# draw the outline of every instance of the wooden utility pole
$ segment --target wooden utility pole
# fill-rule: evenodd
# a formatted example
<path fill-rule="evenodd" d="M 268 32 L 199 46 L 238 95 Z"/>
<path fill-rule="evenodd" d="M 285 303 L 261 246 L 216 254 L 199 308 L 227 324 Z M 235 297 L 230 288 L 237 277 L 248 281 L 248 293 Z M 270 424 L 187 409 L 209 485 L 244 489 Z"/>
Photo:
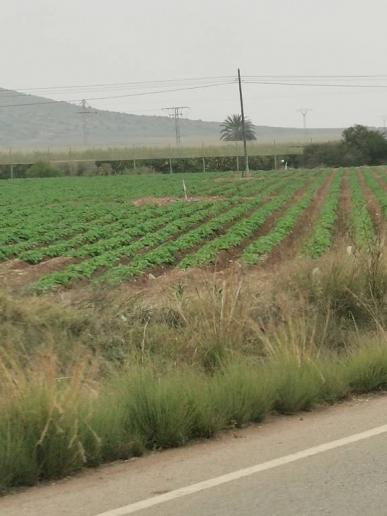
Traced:
<path fill-rule="evenodd" d="M 242 127 L 242 133 L 244 149 L 245 168 L 243 169 L 242 170 L 242 177 L 248 176 L 249 172 L 249 161 L 247 149 L 246 133 L 245 122 L 244 108 L 243 99 L 242 87 L 240 70 L 238 67 L 238 81 L 239 85 L 240 103 L 241 107 Z"/>

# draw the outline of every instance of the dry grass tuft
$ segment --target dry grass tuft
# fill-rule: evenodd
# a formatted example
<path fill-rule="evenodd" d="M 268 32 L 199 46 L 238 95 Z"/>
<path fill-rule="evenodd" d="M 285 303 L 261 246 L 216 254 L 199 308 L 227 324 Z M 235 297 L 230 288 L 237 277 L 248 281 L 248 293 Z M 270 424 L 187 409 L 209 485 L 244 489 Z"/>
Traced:
<path fill-rule="evenodd" d="M 351 394 L 387 388 L 387 339 L 383 330 L 387 321 L 387 262 L 380 248 L 367 255 L 334 254 L 317 262 L 306 261 L 289 264 L 274 272 L 262 274 L 236 269 L 227 274 L 207 273 L 179 276 L 168 284 L 140 291 L 122 287 L 108 292 L 84 291 L 81 297 L 17 297 L 5 292 L 0 293 L 0 411 L 0 489 L 33 484 L 41 480 L 67 475 L 83 467 L 140 454 L 147 450 L 181 445 L 193 438 L 208 437 L 220 430 L 262 420 L 270 412 L 290 413 L 310 409 L 318 403 L 331 403 Z"/>

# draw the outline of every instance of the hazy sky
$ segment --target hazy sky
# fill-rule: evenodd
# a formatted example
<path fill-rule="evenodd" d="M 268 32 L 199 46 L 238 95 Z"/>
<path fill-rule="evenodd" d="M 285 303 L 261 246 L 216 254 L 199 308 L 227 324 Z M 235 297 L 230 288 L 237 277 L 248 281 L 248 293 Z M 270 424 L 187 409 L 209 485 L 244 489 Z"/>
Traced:
<path fill-rule="evenodd" d="M 234 76 L 239 65 L 243 75 L 386 75 L 384 77 L 341 79 L 313 79 L 316 83 L 377 84 L 386 88 L 349 88 L 244 84 L 247 115 L 258 125 L 301 126 L 301 117 L 297 109 L 304 106 L 313 109 L 308 115 L 308 125 L 316 127 L 347 126 L 356 122 L 371 125 L 382 125 L 382 116 L 387 114 L 387 0 L 139 0 L 1 0 L 0 23 L 0 66 L 2 87 L 23 89 L 195 78 L 191 81 L 151 84 L 112 86 L 33 91 L 50 97 L 73 100 L 90 97 L 110 96 L 218 82 L 231 82 L 231 78 L 195 80 L 206 76 Z M 161 108 L 170 105 L 190 105 L 189 117 L 210 120 L 220 120 L 239 109 L 237 84 L 229 84 L 209 88 L 106 100 L 89 100 L 95 107 L 141 114 L 162 114 Z M 309 82 L 310 79 L 274 79 L 265 82 Z"/>

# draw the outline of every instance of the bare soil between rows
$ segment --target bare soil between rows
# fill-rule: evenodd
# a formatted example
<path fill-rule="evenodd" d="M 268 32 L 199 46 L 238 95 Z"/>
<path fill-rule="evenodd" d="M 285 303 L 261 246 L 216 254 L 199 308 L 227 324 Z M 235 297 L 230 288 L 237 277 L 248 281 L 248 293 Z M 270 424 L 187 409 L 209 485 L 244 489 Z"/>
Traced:
<path fill-rule="evenodd" d="M 283 241 L 279 243 L 267 257 L 264 261 L 264 265 L 267 267 L 277 266 L 281 262 L 295 258 L 303 242 L 311 232 L 320 212 L 322 206 L 334 176 L 332 174 L 326 178 L 326 179 L 321 186 L 317 188 L 309 205 L 300 215 L 293 230 L 285 237 Z"/>
<path fill-rule="evenodd" d="M 62 270 L 66 266 L 74 262 L 74 259 L 70 257 L 56 257 L 40 263 L 36 265 L 32 265 L 17 259 L 10 260 L 0 264 L 0 286 L 13 289 L 23 287 L 37 280 L 44 275 Z"/>
<path fill-rule="evenodd" d="M 376 234 L 380 234 L 383 221 L 383 216 L 379 204 L 374 196 L 372 192 L 365 182 L 363 174 L 359 170 L 357 176 L 364 197 L 366 201 L 367 205 L 367 209 L 370 215 L 374 228 Z"/>

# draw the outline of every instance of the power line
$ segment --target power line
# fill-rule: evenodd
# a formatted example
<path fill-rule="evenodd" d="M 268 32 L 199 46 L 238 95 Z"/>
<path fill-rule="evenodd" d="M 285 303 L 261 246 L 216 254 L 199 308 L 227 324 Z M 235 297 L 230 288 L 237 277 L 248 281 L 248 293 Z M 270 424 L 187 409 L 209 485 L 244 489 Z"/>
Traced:
<path fill-rule="evenodd" d="M 22 88 L 13 88 L 19 92 L 28 91 L 58 90 L 74 89 L 92 88 L 97 87 L 118 87 L 132 85 L 160 84 L 164 83 L 181 82 L 202 80 L 231 79 L 235 76 L 229 75 L 220 75 L 216 76 L 208 76 L 181 78 L 169 79 L 134 81 L 103 83 L 92 83 L 73 85 L 49 86 Z M 245 78 L 276 79 L 310 79 L 319 78 L 351 79 L 355 78 L 374 79 L 387 78 L 387 74 L 314 74 L 310 75 L 298 74 L 263 74 L 259 75 L 244 75 Z M 0 93 L 6 93 L 6 91 L 0 91 Z"/>
<path fill-rule="evenodd" d="M 95 97 L 89 97 L 85 99 L 73 99 L 65 101 L 61 100 L 49 100 L 41 102 L 36 102 L 16 104 L 9 104 L 1 105 L 0 103 L 0 108 L 9 108 L 29 106 L 37 106 L 54 104 L 65 103 L 73 103 L 80 102 L 83 100 L 91 101 L 102 100 L 110 100 L 114 99 L 134 97 L 175 92 L 210 88 L 214 87 L 227 85 L 234 84 L 234 81 L 231 82 L 217 83 L 177 88 L 160 90 L 156 90 L 147 92 L 129 93 L 131 94 L 118 95 Z"/>
<path fill-rule="evenodd" d="M 135 81 L 124 83 L 105 83 L 90 85 L 35 88 L 37 90 L 45 90 L 64 88 L 101 87 L 128 87 L 137 85 L 136 89 L 152 84 L 169 84 L 180 81 L 199 81 L 212 78 L 218 80 L 226 78 L 232 80 L 221 82 L 216 82 L 171 88 L 166 88 L 158 90 L 144 91 L 114 95 L 93 96 L 85 97 L 84 100 L 91 101 L 110 100 L 144 96 L 159 95 L 159 94 L 210 88 L 234 84 L 236 81 L 235 77 L 229 76 L 214 76 L 210 77 L 179 79 L 170 79 L 159 81 Z M 318 82 L 293 81 L 293 78 L 315 79 L 328 78 L 344 79 L 363 78 L 387 78 L 387 75 L 380 74 L 378 75 L 313 75 L 309 76 L 305 75 L 300 75 L 244 76 L 242 82 L 246 84 L 266 85 L 275 86 L 291 86 L 327 88 L 382 89 L 387 88 L 387 84 L 361 84 Z M 57 105 L 64 102 L 69 103 L 80 103 L 84 99 L 78 98 L 77 99 L 59 100 L 43 100 L 40 102 L 29 102 L 13 103 L 0 105 L 0 109 L 5 108 L 10 108 L 47 105 Z M 286 78 L 289 80 L 262 80 L 267 77 L 276 78 Z M 25 96 L 21 92 L 19 96 Z M 251 80 L 257 78 L 260 80 Z M 30 91 L 34 90 L 32 87 Z"/>
<path fill-rule="evenodd" d="M 381 84 L 340 84 L 318 83 L 292 82 L 272 81 L 254 81 L 244 80 L 243 82 L 247 84 L 269 85 L 288 86 L 294 86 L 317 87 L 342 88 L 383 88 L 383 89 L 387 88 L 387 84 L 379 85 Z"/>
<path fill-rule="evenodd" d="M 10 97 L 26 95 L 23 92 L 41 91 L 46 92 L 50 91 L 57 94 L 61 92 L 66 93 L 70 90 L 78 90 L 102 88 L 107 89 L 117 89 L 132 87 L 136 88 L 143 87 L 147 88 L 156 85 L 178 83 L 190 81 L 215 80 L 233 79 L 233 76 L 227 75 L 219 75 L 217 76 L 209 76 L 169 79 L 104 83 L 94 83 L 74 85 L 50 86 L 23 88 L 15 88 L 17 92 L 8 89 L 0 90 L 0 95 Z M 345 75 L 331 74 L 315 74 L 311 75 L 299 74 L 263 74 L 259 75 L 245 75 L 243 80 L 253 82 L 251 79 L 260 79 L 259 83 L 276 84 L 281 84 L 286 80 L 286 85 L 308 85 L 311 83 L 289 83 L 289 80 L 298 79 L 311 80 L 318 79 L 329 79 L 348 80 L 357 79 L 378 80 L 387 78 L 387 74 L 349 74 Z M 321 86 L 341 87 L 341 84 L 329 85 L 324 82 Z M 374 85 L 350 85 L 353 87 L 375 87 Z M 378 86 L 385 87 L 383 84 Z M 315 85 L 320 87 L 320 84 Z"/>
<path fill-rule="evenodd" d="M 233 76 L 229 75 L 227 76 L 207 76 L 186 78 L 157 80 L 138 81 L 103 83 L 94 83 L 79 85 L 46 86 L 42 87 L 18 88 L 13 89 L 19 92 L 40 91 L 74 90 L 73 89 L 79 90 L 87 88 L 111 88 L 133 86 L 139 86 L 176 83 L 191 81 L 214 80 L 218 80 L 233 79 Z M 2 92 L 0 89 L 0 94 L 14 94 L 14 91 L 5 88 Z M 19 94 L 23 96 L 23 93 Z"/>
<path fill-rule="evenodd" d="M 224 76 L 207 76 L 195 77 L 183 78 L 169 79 L 157 80 L 135 81 L 122 82 L 106 83 L 94 83 L 82 85 L 53 86 L 49 87 L 33 88 L 29 88 L 29 90 L 54 89 L 81 88 L 88 87 L 123 86 L 130 85 L 153 84 L 157 84 L 175 82 L 195 81 L 200 80 L 230 79 L 234 77 L 230 75 L 226 75 Z M 22 88 L 17 90 L 22 91 Z"/>
<path fill-rule="evenodd" d="M 230 82 L 217 82 L 209 84 L 198 84 L 194 86 L 183 86 L 170 89 L 164 89 L 156 91 L 130 93 L 119 95 L 89 96 L 86 100 L 107 100 L 126 97 L 159 94 L 166 92 L 172 92 L 203 88 L 214 87 L 233 83 L 236 79 L 231 76 L 202 76 L 204 77 L 157 80 L 147 81 L 138 81 L 76 85 L 54 86 L 34 88 L 19 88 L 17 92 L 6 90 L 0 90 L 0 95 L 7 98 L 23 96 L 27 95 L 21 92 L 36 91 L 50 91 L 54 94 L 64 94 L 72 92 L 75 89 L 81 90 L 87 88 L 128 89 L 133 89 L 148 88 L 152 85 L 157 85 L 168 84 L 191 81 L 218 80 L 230 79 Z M 242 81 L 247 84 L 282 86 L 320 87 L 333 88 L 378 88 L 382 89 L 387 88 L 387 84 L 357 84 L 317 82 L 310 82 L 311 80 L 320 79 L 332 79 L 345 80 L 357 78 L 358 79 L 386 79 L 387 75 L 383 74 L 367 75 L 359 75 L 245 75 Z M 51 100 L 39 102 L 26 102 L 24 103 L 0 105 L 0 107 L 18 107 L 39 104 L 47 104 L 61 102 L 75 102 L 79 103 L 82 99 L 78 98 L 77 99 L 59 100 Z M 303 79 L 303 81 L 297 80 L 295 79 Z M 85 96 L 83 91 L 81 96 Z"/>
<path fill-rule="evenodd" d="M 269 75 L 244 75 L 245 78 L 261 78 L 266 79 L 270 78 L 283 79 L 293 79 L 291 78 L 300 79 L 313 79 L 315 78 L 320 79 L 324 78 L 331 79 L 338 79 L 342 78 L 345 79 L 362 78 L 366 79 L 387 78 L 387 74 L 374 74 L 368 75 L 364 74 L 364 75 L 359 74 L 357 75 L 353 74 L 341 75 L 326 75 L 322 74 L 302 75 L 301 74 L 295 75 L 289 75 L 285 74 L 281 75 L 277 74 Z"/>

